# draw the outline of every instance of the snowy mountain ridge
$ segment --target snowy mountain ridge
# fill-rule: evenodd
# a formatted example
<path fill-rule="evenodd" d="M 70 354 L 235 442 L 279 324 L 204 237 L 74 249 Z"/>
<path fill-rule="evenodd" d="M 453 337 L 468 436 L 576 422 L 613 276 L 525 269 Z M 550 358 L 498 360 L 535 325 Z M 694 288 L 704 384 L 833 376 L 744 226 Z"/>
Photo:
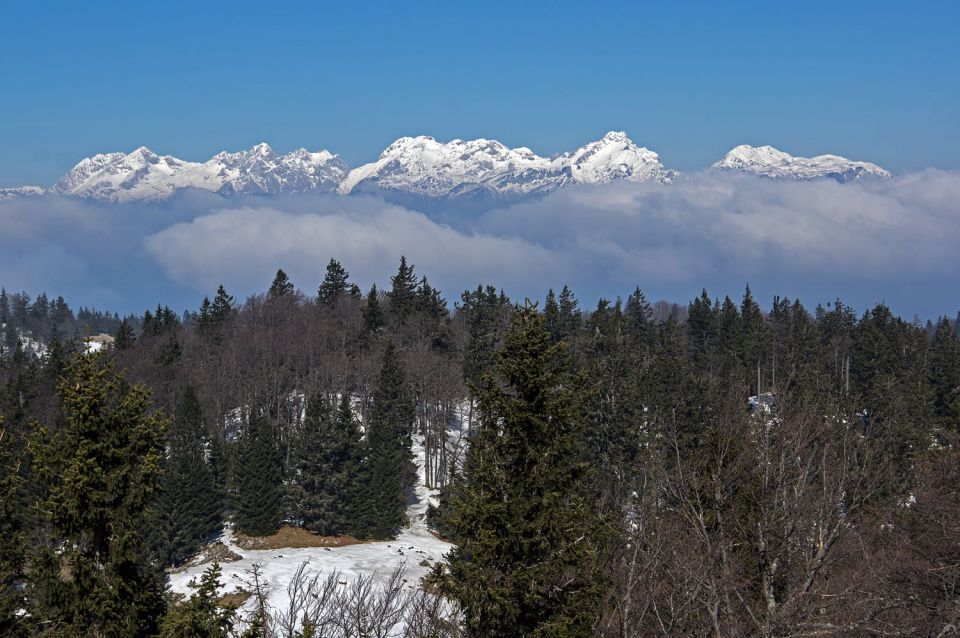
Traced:
<path fill-rule="evenodd" d="M 634 143 L 624 132 L 613 131 L 573 151 L 544 158 L 525 147 L 512 148 L 492 139 L 439 141 L 429 136 L 401 137 L 388 146 L 375 161 L 352 169 L 337 155 L 325 150 L 312 152 L 302 148 L 280 155 L 263 142 L 241 152 L 220 152 L 204 162 L 193 162 L 158 154 L 143 146 L 129 153 L 104 153 L 82 159 L 49 190 L 32 186 L 0 189 L 0 201 L 49 193 L 113 203 L 164 200 L 187 188 L 229 196 L 255 194 L 267 195 L 312 192 L 345 195 L 371 193 L 430 200 L 463 199 L 498 200 L 544 194 L 570 184 L 602 184 L 618 181 L 671 184 L 680 174 L 664 167 L 657 153 Z M 777 179 L 833 179 L 843 183 L 867 177 L 890 177 L 890 173 L 879 166 L 834 155 L 821 155 L 809 158 L 793 156 L 772 147 L 739 145 L 710 167 L 713 172 L 742 172 Z"/>
<path fill-rule="evenodd" d="M 784 178 L 802 180 L 824 178 L 834 179 L 840 182 L 848 182 L 867 177 L 878 177 L 887 178 L 892 175 L 883 168 L 871 163 L 851 160 L 835 155 L 826 154 L 808 158 L 790 155 L 771 146 L 754 147 L 749 145 L 740 145 L 731 150 L 719 161 L 712 165 L 711 169 L 718 172 L 737 171 L 772 178 Z"/>
<path fill-rule="evenodd" d="M 405 192 L 432 198 L 477 195 L 500 197 L 548 192 L 566 184 L 581 183 L 598 184 L 617 180 L 671 182 L 677 173 L 665 169 L 656 153 L 633 143 L 624 132 L 610 132 L 600 140 L 588 144 L 574 151 L 549 158 L 541 157 L 526 147 L 510 148 L 495 140 L 480 139 L 467 141 L 456 139 L 444 144 L 428 136 L 400 138 L 383 151 L 378 160 L 352 170 L 340 187 L 341 194 L 381 190 Z"/>
<path fill-rule="evenodd" d="M 55 193 L 117 203 L 166 199 L 180 189 L 192 188 L 229 195 L 242 194 L 274 194 L 312 191 L 334 192 L 347 173 L 347 165 L 337 156 L 327 151 L 310 152 L 301 148 L 285 155 L 277 155 L 267 144 L 261 143 L 248 150 L 235 153 L 222 152 L 203 163 L 184 161 L 171 156 L 160 156 L 143 146 L 128 154 L 120 153 L 99 154 L 82 160 L 50 189 Z"/>

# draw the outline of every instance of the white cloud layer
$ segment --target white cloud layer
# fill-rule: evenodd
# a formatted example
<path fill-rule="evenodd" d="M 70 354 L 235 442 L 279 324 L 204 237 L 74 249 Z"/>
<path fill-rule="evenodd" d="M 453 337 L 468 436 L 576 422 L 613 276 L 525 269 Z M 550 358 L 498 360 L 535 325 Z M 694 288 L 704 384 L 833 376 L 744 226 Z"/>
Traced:
<path fill-rule="evenodd" d="M 55 198 L 0 202 L 0 286 L 59 292 L 77 305 L 95 303 L 123 310 L 138 310 L 158 302 L 190 308 L 222 282 L 237 296 L 266 289 L 276 269 L 282 267 L 305 293 L 316 290 L 330 256 L 341 260 L 361 286 L 386 285 L 402 253 L 452 300 L 479 283 L 497 285 L 516 298 L 541 296 L 546 288 L 570 284 L 587 307 L 599 296 L 625 295 L 638 284 L 652 297 L 685 302 L 705 287 L 714 295 L 739 295 L 747 281 L 766 304 L 775 293 L 800 298 L 810 306 L 839 297 L 862 308 L 884 299 L 903 315 L 955 314 L 960 305 L 960 173 L 930 170 L 884 180 L 839 184 L 830 181 L 786 182 L 739 176 L 694 175 L 672 185 L 619 183 L 600 187 L 567 188 L 540 200 L 478 213 L 450 204 L 442 213 L 425 214 L 364 197 L 249 198 L 229 203 L 217 198 L 185 198 L 160 206 L 102 206 Z"/>

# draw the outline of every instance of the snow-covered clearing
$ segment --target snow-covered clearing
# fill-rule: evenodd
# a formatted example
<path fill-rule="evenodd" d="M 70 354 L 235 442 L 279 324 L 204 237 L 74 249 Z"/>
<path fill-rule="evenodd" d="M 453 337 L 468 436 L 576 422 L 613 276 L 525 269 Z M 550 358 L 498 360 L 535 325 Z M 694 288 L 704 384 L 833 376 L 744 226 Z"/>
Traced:
<path fill-rule="evenodd" d="M 289 602 L 287 586 L 300 565 L 306 561 L 308 574 L 321 572 L 324 576 L 334 571 L 341 572 L 340 581 L 344 587 L 357 578 L 373 575 L 380 582 L 385 583 L 393 571 L 401 565 L 405 566 L 407 586 L 413 589 L 434 564 L 441 560 L 452 545 L 437 538 L 428 531 L 425 520 L 426 510 L 430 501 L 437 498 L 438 491 L 425 488 L 423 477 L 424 453 L 422 437 L 414 437 L 413 450 L 419 478 L 415 490 L 417 501 L 408 507 L 409 526 L 403 529 L 396 540 L 326 548 L 286 548 L 266 550 L 247 550 L 237 546 L 228 530 L 221 539 L 230 551 L 243 557 L 239 560 L 222 564 L 221 594 L 235 593 L 238 589 L 249 591 L 249 571 L 254 564 L 261 564 L 261 576 L 269 591 L 268 603 L 275 609 L 285 609 Z M 192 578 L 198 580 L 210 563 L 198 563 L 170 576 L 170 587 L 172 591 L 189 595 L 191 591 L 188 585 Z"/>

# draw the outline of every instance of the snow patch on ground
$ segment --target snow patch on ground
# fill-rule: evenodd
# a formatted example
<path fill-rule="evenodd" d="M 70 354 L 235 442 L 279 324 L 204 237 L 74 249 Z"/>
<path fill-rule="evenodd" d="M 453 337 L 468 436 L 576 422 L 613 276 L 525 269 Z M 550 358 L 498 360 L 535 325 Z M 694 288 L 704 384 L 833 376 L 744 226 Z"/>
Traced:
<path fill-rule="evenodd" d="M 426 510 L 431 501 L 436 502 L 438 490 L 427 489 L 423 481 L 424 450 L 422 437 L 416 436 L 412 448 L 418 468 L 418 481 L 415 487 L 416 502 L 410 504 L 407 511 L 409 523 L 396 540 L 366 543 L 342 547 L 257 550 L 249 550 L 238 547 L 229 529 L 220 540 L 230 551 L 240 556 L 239 560 L 221 565 L 221 594 L 233 593 L 239 589 L 248 589 L 245 583 L 254 564 L 260 564 L 263 579 L 269 590 L 268 602 L 274 609 L 285 609 L 289 603 L 287 587 L 298 568 L 304 562 L 309 563 L 306 572 L 328 574 L 336 570 L 341 573 L 341 582 L 348 583 L 362 576 L 374 576 L 378 582 L 385 583 L 393 571 L 400 566 L 405 566 L 407 586 L 414 589 L 431 568 L 420 564 L 426 560 L 431 565 L 442 561 L 452 545 L 435 537 L 428 529 L 426 523 Z M 183 571 L 170 574 L 169 588 L 174 592 L 190 596 L 189 582 L 195 578 L 198 582 L 209 563 L 192 564 Z"/>

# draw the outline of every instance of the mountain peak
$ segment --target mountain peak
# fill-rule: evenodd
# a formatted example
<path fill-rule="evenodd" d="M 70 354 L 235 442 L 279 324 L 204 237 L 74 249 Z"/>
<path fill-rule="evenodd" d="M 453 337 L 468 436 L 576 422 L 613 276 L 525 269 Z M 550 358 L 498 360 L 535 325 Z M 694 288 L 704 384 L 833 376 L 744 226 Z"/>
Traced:
<path fill-rule="evenodd" d="M 825 178 L 845 182 L 868 177 L 890 177 L 890 172 L 872 163 L 855 161 L 840 156 L 827 154 L 806 158 L 792 155 L 768 145 L 756 147 L 744 144 L 734 147 L 719 161 L 712 165 L 711 170 L 722 172 L 737 171 L 766 177 L 804 180 Z"/>

